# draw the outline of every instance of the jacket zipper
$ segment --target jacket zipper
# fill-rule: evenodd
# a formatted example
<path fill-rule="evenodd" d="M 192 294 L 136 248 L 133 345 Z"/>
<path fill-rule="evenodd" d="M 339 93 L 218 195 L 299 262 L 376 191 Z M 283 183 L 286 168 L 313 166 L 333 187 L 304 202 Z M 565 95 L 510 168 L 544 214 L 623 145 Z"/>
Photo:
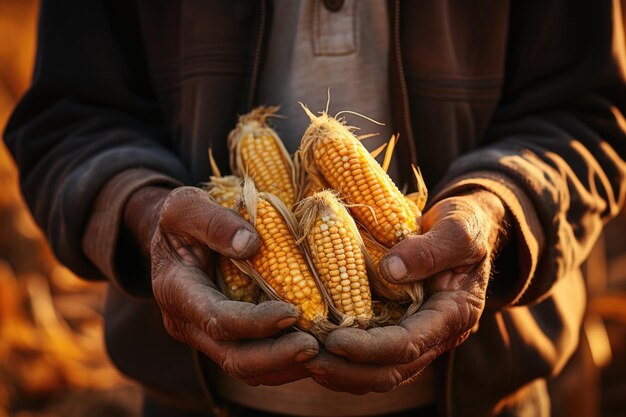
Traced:
<path fill-rule="evenodd" d="M 254 60 L 251 74 L 249 94 L 247 103 L 248 111 L 252 110 L 256 93 L 260 69 L 260 65 L 267 20 L 267 0 L 260 0 L 260 9 L 259 26 L 257 36 L 257 41 L 255 47 Z"/>
<path fill-rule="evenodd" d="M 403 65 L 403 60 L 401 46 L 400 15 L 400 0 L 396 0 L 394 4 L 394 43 L 396 63 L 401 90 L 402 112 L 402 118 L 405 131 L 407 135 L 406 141 L 408 144 L 411 163 L 417 167 L 417 153 L 415 144 L 413 131 L 410 118 L 409 99 L 407 87 L 406 77 Z"/>

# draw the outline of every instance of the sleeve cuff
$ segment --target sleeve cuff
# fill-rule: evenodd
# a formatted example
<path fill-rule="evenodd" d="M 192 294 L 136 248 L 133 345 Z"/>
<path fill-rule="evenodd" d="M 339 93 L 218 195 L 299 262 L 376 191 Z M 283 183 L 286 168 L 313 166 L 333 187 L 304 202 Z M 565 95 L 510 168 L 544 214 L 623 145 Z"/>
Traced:
<path fill-rule="evenodd" d="M 509 244 L 494 262 L 495 277 L 490 284 L 487 304 L 491 307 L 496 307 L 519 304 L 525 301 L 527 293 L 532 286 L 532 280 L 535 274 L 545 242 L 544 233 L 535 208 L 523 189 L 501 173 L 489 171 L 474 171 L 456 178 L 436 194 L 432 203 L 457 194 L 471 188 L 479 188 L 487 190 L 499 197 L 510 214 L 511 222 Z"/>
<path fill-rule="evenodd" d="M 137 260 L 143 257 L 137 247 L 123 243 L 120 235 L 124 209 L 131 195 L 138 190 L 147 186 L 161 186 L 167 188 L 174 188 L 182 185 L 179 181 L 152 170 L 140 168 L 123 171 L 111 178 L 102 189 L 94 202 L 82 241 L 83 250 L 90 261 L 96 265 L 103 275 L 110 279 L 118 285 L 122 291 L 134 296 L 143 296 L 150 291 L 149 287 L 150 281 L 145 275 L 149 273 L 149 268 L 128 268 L 130 263 L 137 264 Z M 123 257 L 119 256 L 120 248 L 123 244 L 125 253 Z M 125 263 L 124 260 L 133 260 Z"/>

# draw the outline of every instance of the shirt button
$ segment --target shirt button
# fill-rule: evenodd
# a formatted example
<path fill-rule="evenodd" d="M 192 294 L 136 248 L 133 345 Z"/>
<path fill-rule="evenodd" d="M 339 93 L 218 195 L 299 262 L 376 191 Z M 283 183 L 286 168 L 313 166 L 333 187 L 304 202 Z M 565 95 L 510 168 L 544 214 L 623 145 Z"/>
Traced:
<path fill-rule="evenodd" d="M 325 6 L 329 11 L 336 12 L 340 10 L 344 4 L 344 0 L 324 0 L 324 4 Z"/>

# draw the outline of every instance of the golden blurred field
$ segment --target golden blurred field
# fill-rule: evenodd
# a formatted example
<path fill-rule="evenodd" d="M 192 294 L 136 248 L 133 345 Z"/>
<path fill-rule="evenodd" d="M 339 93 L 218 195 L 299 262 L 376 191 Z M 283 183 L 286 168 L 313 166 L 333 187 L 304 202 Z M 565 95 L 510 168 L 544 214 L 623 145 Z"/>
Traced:
<path fill-rule="evenodd" d="M 0 140 L 0 417 L 138 416 L 140 407 L 139 389 L 121 377 L 108 361 L 103 347 L 101 310 L 105 285 L 83 282 L 56 262 L 39 230 L 26 210 L 18 190 L 16 169 L 4 145 Z M 554 389 L 555 400 L 560 402 L 561 415 L 574 415 L 614 417 L 626 417 L 626 217 L 623 213 L 608 229 L 596 252 L 595 261 L 587 264 L 587 274 L 601 277 L 589 285 L 591 290 L 588 358 L 578 358 L 588 372 L 583 379 L 578 367 L 567 368 L 562 380 L 564 385 Z M 33 63 L 36 29 L 37 0 L 0 0 L 0 129 L 3 129 L 12 108 L 28 86 Z"/>
<path fill-rule="evenodd" d="M 0 417 L 128 416 L 139 415 L 139 390 L 123 379 L 109 363 L 103 346 L 101 308 L 105 288 L 105 284 L 93 284 L 82 281 L 56 262 L 37 227 L 26 209 L 18 191 L 16 169 L 4 145 L 0 142 Z M 28 86 L 32 69 L 36 30 L 37 0 L 0 0 L 0 113 L 0 126 L 2 130 L 15 103 Z"/>

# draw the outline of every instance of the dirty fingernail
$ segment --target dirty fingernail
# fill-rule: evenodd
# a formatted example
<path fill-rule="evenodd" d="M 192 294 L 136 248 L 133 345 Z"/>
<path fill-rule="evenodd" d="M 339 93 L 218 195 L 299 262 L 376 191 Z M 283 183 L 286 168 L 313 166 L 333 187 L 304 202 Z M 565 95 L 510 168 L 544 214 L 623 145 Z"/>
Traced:
<path fill-rule="evenodd" d="M 394 255 L 387 258 L 384 266 L 390 278 L 392 278 L 395 280 L 401 280 L 405 278 L 407 274 L 407 270 L 405 265 L 401 258 Z"/>
<path fill-rule="evenodd" d="M 313 349 L 305 349 L 297 354 L 294 358 L 295 362 L 304 362 L 312 358 L 318 354 L 318 351 Z"/>
<path fill-rule="evenodd" d="M 250 243 L 252 238 L 252 234 L 247 228 L 242 228 L 237 231 L 232 239 L 231 244 L 233 250 L 239 253 L 243 251 L 247 248 Z"/>

